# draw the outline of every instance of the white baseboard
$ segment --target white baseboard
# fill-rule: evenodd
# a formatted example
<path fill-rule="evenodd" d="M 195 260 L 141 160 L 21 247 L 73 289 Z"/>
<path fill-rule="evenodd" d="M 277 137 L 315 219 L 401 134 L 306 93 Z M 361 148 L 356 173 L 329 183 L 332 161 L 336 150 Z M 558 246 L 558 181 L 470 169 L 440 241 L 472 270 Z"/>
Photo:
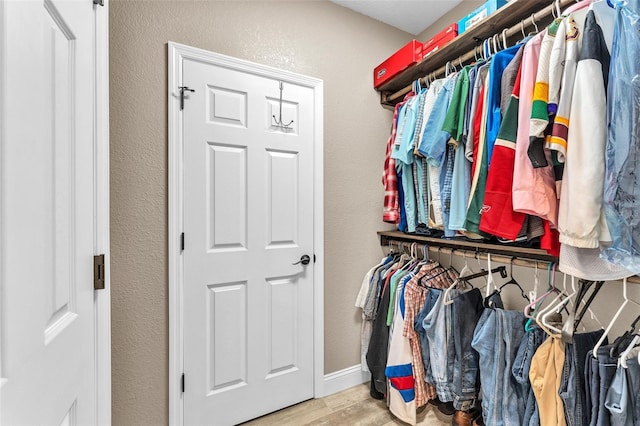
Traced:
<path fill-rule="evenodd" d="M 317 396 L 320 397 L 327 396 L 361 384 L 370 380 L 370 373 L 361 371 L 361 365 L 359 364 L 339 371 L 324 375 L 323 395 Z"/>

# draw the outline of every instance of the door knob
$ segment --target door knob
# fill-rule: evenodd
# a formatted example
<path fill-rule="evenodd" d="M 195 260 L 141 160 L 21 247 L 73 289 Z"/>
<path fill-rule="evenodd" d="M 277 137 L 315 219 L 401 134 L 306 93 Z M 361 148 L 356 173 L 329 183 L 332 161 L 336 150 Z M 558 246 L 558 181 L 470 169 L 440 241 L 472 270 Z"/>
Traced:
<path fill-rule="evenodd" d="M 296 265 L 301 263 L 302 265 L 306 265 L 310 263 L 310 256 L 305 254 L 301 256 L 300 260 L 292 264 L 292 265 Z"/>

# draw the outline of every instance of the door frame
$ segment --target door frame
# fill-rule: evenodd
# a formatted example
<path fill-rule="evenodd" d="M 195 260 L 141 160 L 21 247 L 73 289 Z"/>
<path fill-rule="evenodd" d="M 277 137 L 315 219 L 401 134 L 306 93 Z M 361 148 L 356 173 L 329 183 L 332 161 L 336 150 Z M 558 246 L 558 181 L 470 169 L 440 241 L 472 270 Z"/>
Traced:
<path fill-rule="evenodd" d="M 110 252 L 110 189 L 109 97 L 109 0 L 105 0 L 103 6 L 94 5 L 95 51 L 94 63 L 95 69 L 95 98 L 94 117 L 95 121 L 94 152 L 94 182 L 95 186 L 94 207 L 95 217 L 94 254 L 105 254 L 105 289 L 94 291 L 95 309 L 95 369 L 97 390 L 96 395 L 97 425 L 112 425 L 111 341 Z"/>
<path fill-rule="evenodd" d="M 94 4 L 94 80 L 94 136 L 93 140 L 94 162 L 94 254 L 105 254 L 105 289 L 94 292 L 94 365 L 95 387 L 96 408 L 95 419 L 97 425 L 111 425 L 112 410 L 111 385 L 111 334 L 110 263 L 110 240 L 109 127 L 109 38 L 108 25 L 109 0 L 105 0 L 103 8 Z M 0 87 L 5 77 L 8 65 L 5 60 L 2 50 L 0 48 Z M 5 100 L 0 97 L 0 121 L 4 116 Z M 4 18 L 4 3 L 0 0 L 0 23 Z M 0 389 L 5 381 L 0 376 Z M 2 229 L 0 229 L 0 239 L 2 236 Z M 3 131 L 0 127 L 0 136 Z"/>
<path fill-rule="evenodd" d="M 184 415 L 184 404 L 181 382 L 184 361 L 183 330 L 183 260 L 180 236 L 183 230 L 183 121 L 179 106 L 179 92 L 178 87 L 183 85 L 183 76 L 182 72 L 184 60 L 192 60 L 275 79 L 310 88 L 314 91 L 314 127 L 313 134 L 314 156 L 314 227 L 313 231 L 314 241 L 313 251 L 316 256 L 313 284 L 314 288 L 314 337 L 314 397 L 323 396 L 324 373 L 324 258 L 323 185 L 323 84 L 322 80 L 185 45 L 168 41 L 168 189 L 169 193 L 168 218 L 169 362 L 169 425 L 183 425 Z"/>

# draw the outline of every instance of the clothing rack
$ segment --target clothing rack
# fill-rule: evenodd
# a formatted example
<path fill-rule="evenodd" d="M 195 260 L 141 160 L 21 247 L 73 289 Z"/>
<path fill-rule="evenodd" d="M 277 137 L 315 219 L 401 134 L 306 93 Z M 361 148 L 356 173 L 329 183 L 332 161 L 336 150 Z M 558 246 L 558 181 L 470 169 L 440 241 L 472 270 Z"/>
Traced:
<path fill-rule="evenodd" d="M 486 260 L 490 253 L 492 262 L 533 268 L 546 269 L 550 263 L 558 263 L 558 258 L 547 254 L 544 250 L 510 246 L 506 246 L 457 240 L 449 240 L 408 234 L 398 231 L 378 231 L 382 246 L 394 246 L 403 247 L 410 251 L 412 244 L 416 244 L 420 251 L 425 245 L 429 251 L 436 253 L 435 257 L 439 261 L 446 256 L 461 256 L 465 258 L 474 258 Z M 640 284 L 640 276 L 635 276 L 628 278 L 627 283 Z"/>
<path fill-rule="evenodd" d="M 523 17 L 518 23 L 504 30 L 499 30 L 500 31 L 484 39 L 489 40 L 496 36 L 501 39 L 503 31 L 507 39 L 513 39 L 513 37 L 521 33 L 526 26 L 539 26 L 540 30 L 553 19 L 556 7 L 556 2 L 542 2 L 549 5 L 526 17 Z M 477 48 L 484 40 L 480 37 L 473 37 L 476 43 L 472 50 L 451 59 L 445 64 L 429 72 L 423 73 L 424 77 L 418 79 L 421 84 L 426 84 L 429 80 L 439 76 L 443 76 L 451 65 L 455 65 L 468 63 L 477 59 Z M 381 92 L 381 103 L 384 105 L 393 105 L 402 100 L 403 97 L 412 90 L 412 83 L 403 88 L 392 93 Z M 574 0 L 559 0 L 559 5 L 561 9 L 574 2 Z M 456 38 L 448 45 L 441 50 L 446 51 L 449 49 L 455 50 Z M 506 9 L 509 5 L 508 3 L 503 9 L 495 13 L 509 13 Z M 535 1 L 526 0 L 527 2 L 540 4 L 541 2 Z M 428 62 L 428 57 L 421 68 L 425 68 Z M 524 2 L 525 0 L 512 1 L 516 3 Z M 483 23 L 476 26 L 481 27 Z M 497 28 L 493 27 L 494 32 Z M 463 32 L 462 37 L 466 36 Z M 486 19 L 491 19 L 491 16 Z"/>

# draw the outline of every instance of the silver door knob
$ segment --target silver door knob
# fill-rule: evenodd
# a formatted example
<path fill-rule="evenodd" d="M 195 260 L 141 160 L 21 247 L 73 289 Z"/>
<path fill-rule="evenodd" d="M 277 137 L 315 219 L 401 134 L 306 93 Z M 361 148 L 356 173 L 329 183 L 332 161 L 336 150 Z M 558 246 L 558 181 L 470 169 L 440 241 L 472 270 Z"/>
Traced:
<path fill-rule="evenodd" d="M 306 265 L 310 263 L 310 256 L 309 256 L 305 254 L 301 256 L 300 260 L 292 264 L 292 265 L 303 264 L 301 265 Z"/>

